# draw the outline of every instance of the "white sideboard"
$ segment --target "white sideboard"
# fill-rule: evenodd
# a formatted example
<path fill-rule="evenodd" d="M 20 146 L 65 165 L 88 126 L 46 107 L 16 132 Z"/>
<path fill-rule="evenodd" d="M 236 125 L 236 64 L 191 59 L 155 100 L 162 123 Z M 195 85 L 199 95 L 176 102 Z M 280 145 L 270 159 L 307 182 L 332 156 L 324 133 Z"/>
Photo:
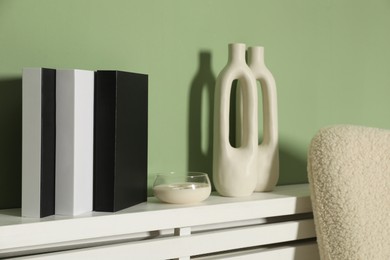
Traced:
<path fill-rule="evenodd" d="M 40 219 L 20 218 L 20 209 L 0 210 L 0 258 L 15 257 L 19 259 L 160 259 L 281 259 L 311 260 L 319 259 L 312 216 L 308 184 L 279 186 L 271 193 L 254 193 L 251 197 L 239 198 L 227 198 L 213 194 L 204 202 L 192 205 L 175 205 L 161 203 L 152 196 L 148 201 L 115 213 L 94 212 L 75 217 L 52 216 Z"/>

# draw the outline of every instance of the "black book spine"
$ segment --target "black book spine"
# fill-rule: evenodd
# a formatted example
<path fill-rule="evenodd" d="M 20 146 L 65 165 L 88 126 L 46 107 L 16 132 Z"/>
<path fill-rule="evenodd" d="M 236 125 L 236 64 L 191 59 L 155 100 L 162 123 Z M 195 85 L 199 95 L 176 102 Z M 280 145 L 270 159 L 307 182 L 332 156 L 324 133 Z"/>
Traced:
<path fill-rule="evenodd" d="M 40 210 L 42 218 L 43 217 L 55 214 L 55 154 L 56 148 L 55 144 L 56 134 L 56 71 L 53 69 L 42 69 L 42 104 L 41 139 L 41 195 L 40 193 L 41 206 Z"/>

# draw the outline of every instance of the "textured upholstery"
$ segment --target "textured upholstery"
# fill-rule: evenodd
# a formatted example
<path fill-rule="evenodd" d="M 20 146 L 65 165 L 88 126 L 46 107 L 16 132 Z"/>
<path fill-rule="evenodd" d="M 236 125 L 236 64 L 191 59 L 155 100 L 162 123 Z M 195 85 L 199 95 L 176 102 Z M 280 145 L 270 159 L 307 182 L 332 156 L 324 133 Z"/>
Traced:
<path fill-rule="evenodd" d="M 357 260 L 390 259 L 390 130 L 348 125 L 338 125 L 321 129 L 312 140 L 308 152 L 308 174 L 311 191 L 311 198 L 321 259 L 350 259 Z"/>

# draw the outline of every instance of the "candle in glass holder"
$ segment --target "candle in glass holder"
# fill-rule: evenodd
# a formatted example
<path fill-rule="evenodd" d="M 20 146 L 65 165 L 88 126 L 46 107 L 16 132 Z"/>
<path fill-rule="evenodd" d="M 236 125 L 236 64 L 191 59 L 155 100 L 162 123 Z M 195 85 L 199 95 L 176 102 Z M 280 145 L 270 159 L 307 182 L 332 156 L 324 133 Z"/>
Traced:
<path fill-rule="evenodd" d="M 208 198 L 211 192 L 211 186 L 207 174 L 203 173 L 189 173 L 183 176 L 175 173 L 170 173 L 168 174 L 161 174 L 157 175 L 156 180 L 153 187 L 154 195 L 160 200 L 167 203 L 182 204 L 188 204 L 200 202 Z"/>

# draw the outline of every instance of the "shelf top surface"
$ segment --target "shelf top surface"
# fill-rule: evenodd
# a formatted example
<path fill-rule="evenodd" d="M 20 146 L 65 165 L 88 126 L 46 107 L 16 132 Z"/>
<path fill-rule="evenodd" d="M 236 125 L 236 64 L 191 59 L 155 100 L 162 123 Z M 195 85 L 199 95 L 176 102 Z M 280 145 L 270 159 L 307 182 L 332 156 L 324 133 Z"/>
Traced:
<path fill-rule="evenodd" d="M 174 229 L 184 227 L 198 227 L 208 225 L 239 222 L 244 221 L 258 220 L 281 216 L 310 213 L 312 211 L 309 193 L 309 188 L 307 184 L 278 186 L 274 191 L 255 193 L 247 197 L 236 198 L 222 197 L 215 193 L 203 202 L 190 205 L 178 205 L 162 203 L 152 196 L 145 202 L 114 213 L 100 212 L 92 212 L 74 217 L 56 215 L 43 218 L 25 218 L 20 216 L 20 209 L 0 210 L 0 258 L 2 253 L 45 247 L 49 245 L 57 246 L 78 241 L 87 241 L 97 238 L 115 238 L 145 232 Z"/>
<path fill-rule="evenodd" d="M 214 192 L 211 195 L 208 199 L 200 203 L 184 205 L 163 203 L 154 197 L 149 197 L 147 201 L 114 213 L 108 212 L 91 212 L 76 216 L 65 216 L 55 215 L 43 218 L 29 218 L 21 217 L 21 209 L 14 209 L 0 210 L 0 229 L 2 226 L 46 222 L 50 222 L 60 220 L 73 220 L 86 218 L 106 216 L 135 215 L 129 213 L 141 213 L 146 214 L 152 212 L 160 212 L 167 211 L 172 213 L 175 212 L 183 212 L 189 209 L 193 212 L 197 210 L 200 212 L 217 207 L 232 207 L 237 208 L 242 207 L 259 205 L 265 203 L 278 200 L 288 201 L 300 198 L 308 199 L 310 195 L 308 184 L 297 184 L 293 185 L 277 186 L 273 192 L 257 192 L 247 197 L 238 197 L 234 198 L 230 197 L 223 197 Z"/>

